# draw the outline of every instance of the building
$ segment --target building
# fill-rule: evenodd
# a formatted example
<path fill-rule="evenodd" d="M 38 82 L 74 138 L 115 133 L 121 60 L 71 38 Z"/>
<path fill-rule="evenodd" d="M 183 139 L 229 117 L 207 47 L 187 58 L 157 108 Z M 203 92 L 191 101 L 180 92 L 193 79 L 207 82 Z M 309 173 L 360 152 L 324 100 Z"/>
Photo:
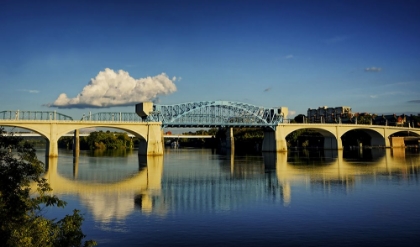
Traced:
<path fill-rule="evenodd" d="M 354 115 L 352 111 L 351 107 L 346 106 L 334 107 L 320 106 L 322 107 L 318 107 L 318 109 L 314 109 L 308 108 L 307 115 L 308 120 L 306 121 L 313 123 L 332 123 L 337 122 L 335 123 L 344 122 L 350 122 Z"/>

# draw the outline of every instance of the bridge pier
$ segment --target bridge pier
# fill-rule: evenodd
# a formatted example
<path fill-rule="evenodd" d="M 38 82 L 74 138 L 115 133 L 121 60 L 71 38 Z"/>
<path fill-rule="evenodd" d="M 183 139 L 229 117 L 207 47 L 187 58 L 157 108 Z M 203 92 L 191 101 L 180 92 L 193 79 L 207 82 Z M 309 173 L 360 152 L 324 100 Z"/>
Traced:
<path fill-rule="evenodd" d="M 79 133 L 79 129 L 77 129 L 74 131 L 73 142 L 73 157 L 79 157 L 80 149 L 80 142 Z"/>
<path fill-rule="evenodd" d="M 148 126 L 146 139 L 141 139 L 140 141 L 138 153 L 140 155 L 163 155 L 164 151 L 164 149 L 163 130 L 161 128 L 161 124 L 149 124 Z"/>
<path fill-rule="evenodd" d="M 60 137 L 57 137 L 57 127 L 56 123 L 51 123 L 49 126 L 49 138 L 47 138 L 47 149 L 48 151 L 47 156 L 52 157 L 58 157 L 58 138 Z"/>
<path fill-rule="evenodd" d="M 233 153 L 234 151 L 234 141 L 233 128 L 231 127 L 224 128 L 220 127 L 216 136 L 218 136 L 217 144 L 216 144 L 221 151 L 230 153 L 229 152 Z"/>
<path fill-rule="evenodd" d="M 287 143 L 285 137 L 284 130 L 281 126 L 277 126 L 276 130 L 269 129 L 265 129 L 264 132 L 264 137 L 262 147 L 262 151 L 265 152 L 287 152 Z"/>
<path fill-rule="evenodd" d="M 48 154 L 47 152 L 46 156 L 51 157 L 58 157 L 58 141 L 56 140 L 52 140 L 51 139 L 47 140 L 48 142 L 47 146 Z"/>

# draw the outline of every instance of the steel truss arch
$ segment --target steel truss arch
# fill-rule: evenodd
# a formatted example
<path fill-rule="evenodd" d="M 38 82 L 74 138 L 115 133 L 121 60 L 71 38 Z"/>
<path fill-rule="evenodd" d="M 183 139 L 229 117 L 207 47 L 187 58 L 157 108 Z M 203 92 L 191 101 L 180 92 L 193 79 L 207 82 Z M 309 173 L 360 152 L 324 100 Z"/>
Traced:
<path fill-rule="evenodd" d="M 283 121 L 283 117 L 278 108 L 265 108 L 245 103 L 229 101 L 202 101 L 200 102 L 192 102 L 170 105 L 153 105 L 153 111 L 148 117 L 148 121 L 158 121 L 163 123 L 163 127 L 242 127 L 268 127 L 273 128 Z"/>

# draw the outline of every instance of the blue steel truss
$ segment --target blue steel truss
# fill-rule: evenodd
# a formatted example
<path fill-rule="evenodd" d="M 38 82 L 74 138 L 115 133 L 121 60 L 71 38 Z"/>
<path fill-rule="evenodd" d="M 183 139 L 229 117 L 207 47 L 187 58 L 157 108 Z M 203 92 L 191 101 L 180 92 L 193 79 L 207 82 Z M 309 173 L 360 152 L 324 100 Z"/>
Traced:
<path fill-rule="evenodd" d="M 73 121 L 72 117 L 53 111 L 22 111 L 19 110 L 15 111 L 1 111 L 0 114 L 0 119 L 7 120 L 62 120 Z"/>
<path fill-rule="evenodd" d="M 283 121 L 283 117 L 280 112 L 280 108 L 268 108 L 260 107 L 244 103 L 228 101 L 205 101 L 201 102 L 192 102 L 170 105 L 153 105 L 153 110 L 147 118 L 147 121 L 153 121 L 162 122 L 164 127 L 267 127 L 274 128 Z"/>
<path fill-rule="evenodd" d="M 143 120 L 136 113 L 128 112 L 98 112 L 100 113 L 95 113 L 93 114 L 89 113 L 88 115 L 84 115 L 81 119 L 81 121 L 107 121 L 128 122 L 142 122 Z"/>

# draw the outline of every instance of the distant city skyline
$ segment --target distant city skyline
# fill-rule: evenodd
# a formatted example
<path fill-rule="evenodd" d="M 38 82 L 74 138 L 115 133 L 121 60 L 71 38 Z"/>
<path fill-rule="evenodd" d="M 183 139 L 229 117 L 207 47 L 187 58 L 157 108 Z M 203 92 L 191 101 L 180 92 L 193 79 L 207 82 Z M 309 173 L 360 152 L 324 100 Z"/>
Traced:
<path fill-rule="evenodd" d="M 355 112 L 382 114 L 420 113 L 420 3 L 416 1 L 336 0 L 220 1 L 195 1 L 191 0 L 169 1 L 43 1 L 39 3 L 24 0 L 3 2 L 0 15 L 2 38 L 0 42 L 0 98 L 1 110 L 23 110 L 56 111 L 77 118 L 89 112 L 110 111 L 134 112 L 136 102 L 153 101 L 162 104 L 174 104 L 186 102 L 216 100 L 236 101 L 266 107 L 288 107 L 290 117 L 306 113 L 308 108 L 348 106 Z"/>

